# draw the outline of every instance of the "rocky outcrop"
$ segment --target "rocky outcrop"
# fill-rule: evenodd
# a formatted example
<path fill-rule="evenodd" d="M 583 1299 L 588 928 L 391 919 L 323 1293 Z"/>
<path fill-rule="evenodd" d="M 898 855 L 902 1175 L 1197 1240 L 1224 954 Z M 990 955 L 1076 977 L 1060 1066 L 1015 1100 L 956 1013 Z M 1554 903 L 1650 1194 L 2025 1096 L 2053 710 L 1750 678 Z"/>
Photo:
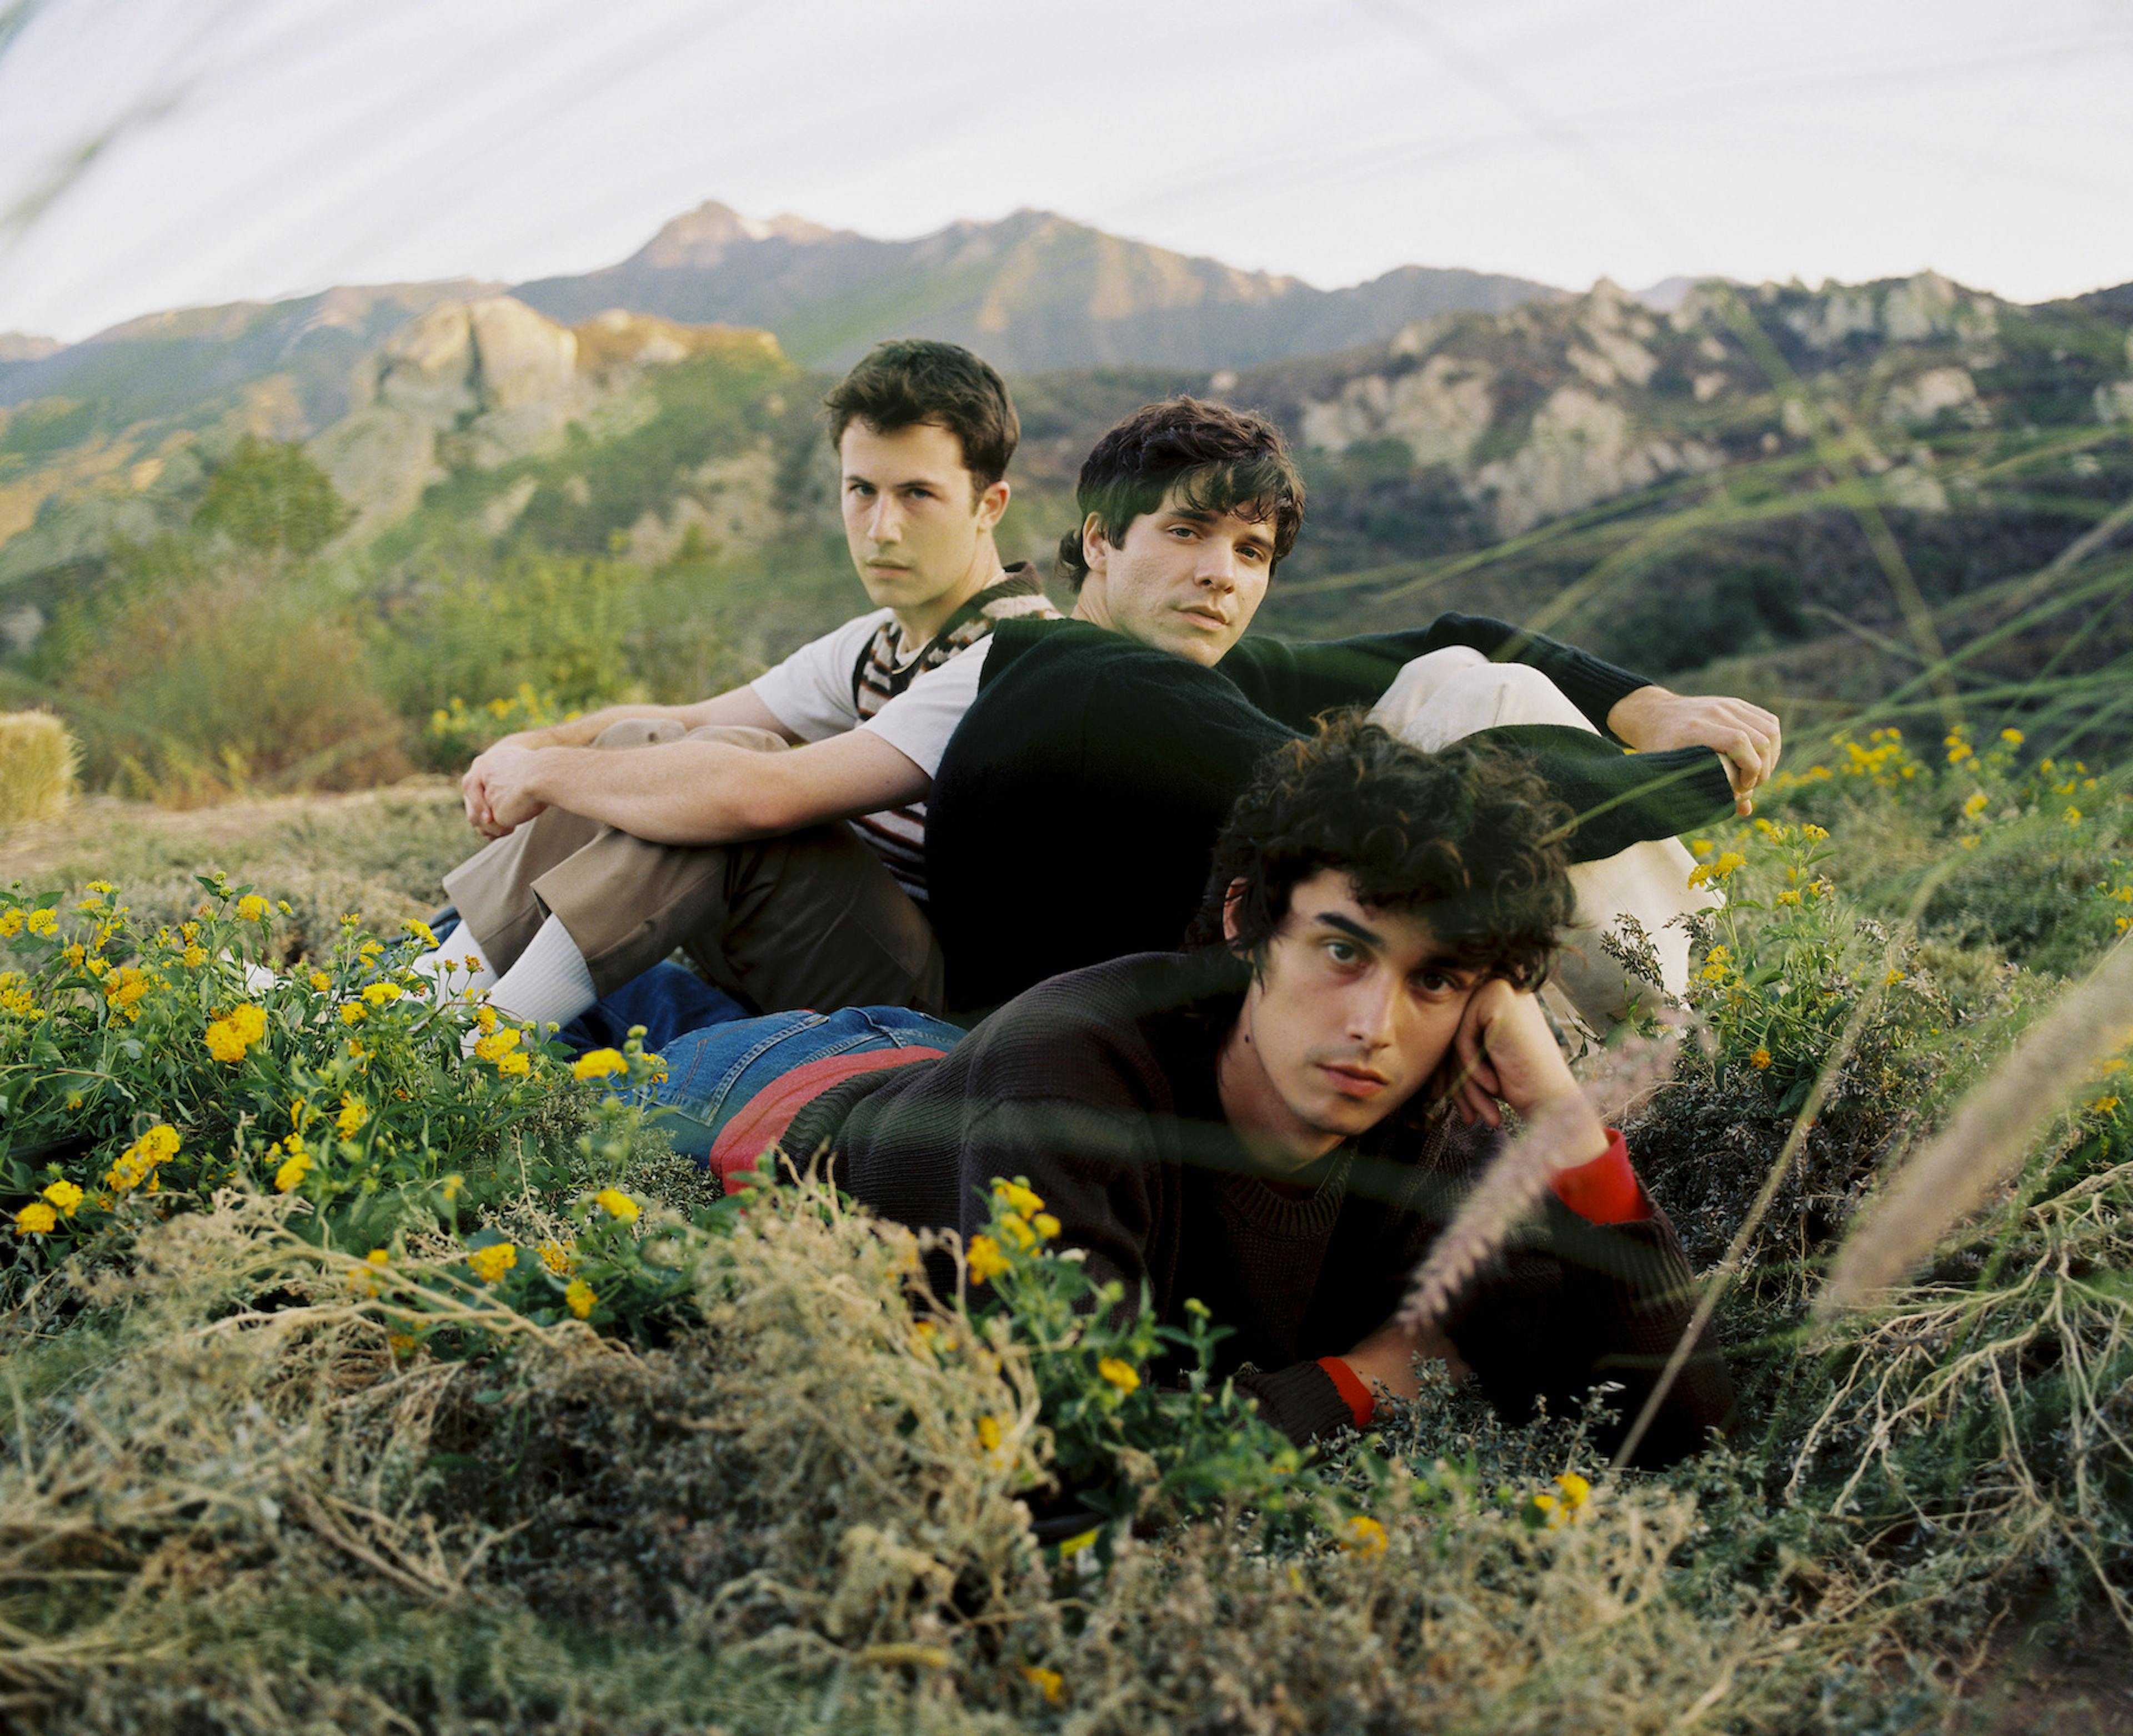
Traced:
<path fill-rule="evenodd" d="M 445 301 L 411 321 L 359 366 L 352 389 L 358 407 L 311 441 L 309 449 L 355 511 L 349 536 L 364 538 L 411 512 L 429 487 L 457 468 L 487 469 L 561 450 L 572 422 L 596 424 L 610 436 L 650 412 L 630 401 L 644 371 L 720 348 L 777 350 L 768 334 L 689 327 L 617 311 L 600 314 L 577 330 L 561 326 L 508 296 Z M 484 520 L 499 534 L 524 510 L 532 490 L 516 488 L 485 508 Z"/>
<path fill-rule="evenodd" d="M 1723 463 L 1722 454 L 1695 441 L 1676 442 L 1639 435 L 1622 406 L 1572 386 L 1556 391 L 1535 415 L 1528 441 L 1511 457 L 1482 465 L 1472 476 L 1469 491 L 1489 502 L 1499 533 L 1510 536 L 1543 522 L 1681 473 L 1715 470 Z"/>

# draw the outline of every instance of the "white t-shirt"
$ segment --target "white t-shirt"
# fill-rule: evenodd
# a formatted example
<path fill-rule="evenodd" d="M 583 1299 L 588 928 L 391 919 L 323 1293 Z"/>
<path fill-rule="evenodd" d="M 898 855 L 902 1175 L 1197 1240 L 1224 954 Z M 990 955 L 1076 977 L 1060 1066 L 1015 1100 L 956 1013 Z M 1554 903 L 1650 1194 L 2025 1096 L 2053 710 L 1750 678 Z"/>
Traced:
<path fill-rule="evenodd" d="M 989 634 L 917 678 L 869 719 L 860 720 L 854 692 L 854 669 L 890 613 L 886 608 L 858 617 L 802 647 L 751 683 L 752 691 L 783 726 L 802 740 L 811 743 L 860 727 L 876 734 L 932 777 L 957 725 L 975 698 L 991 638 Z"/>

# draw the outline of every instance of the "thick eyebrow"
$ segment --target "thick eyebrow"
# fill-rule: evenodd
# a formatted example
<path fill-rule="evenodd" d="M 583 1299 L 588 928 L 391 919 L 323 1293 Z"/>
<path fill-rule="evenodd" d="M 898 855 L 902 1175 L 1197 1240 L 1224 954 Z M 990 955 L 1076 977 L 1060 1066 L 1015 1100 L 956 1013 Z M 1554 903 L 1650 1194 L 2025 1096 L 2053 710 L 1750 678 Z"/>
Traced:
<path fill-rule="evenodd" d="M 1329 911 L 1321 913 L 1312 920 L 1345 933 L 1360 943 L 1378 952 L 1385 950 L 1386 942 L 1375 933 L 1339 913 Z M 1475 967 L 1463 962 L 1452 954 L 1437 954 L 1417 964 L 1415 970 L 1437 970 L 1470 981 L 1477 973 Z"/>

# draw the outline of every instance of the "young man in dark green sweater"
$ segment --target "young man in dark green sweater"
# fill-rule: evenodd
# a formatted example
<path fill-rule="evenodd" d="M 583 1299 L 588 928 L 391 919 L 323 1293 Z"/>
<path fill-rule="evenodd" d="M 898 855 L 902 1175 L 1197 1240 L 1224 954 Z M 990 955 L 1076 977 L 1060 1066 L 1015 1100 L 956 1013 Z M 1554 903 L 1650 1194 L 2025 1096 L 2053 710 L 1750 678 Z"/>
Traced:
<path fill-rule="evenodd" d="M 1543 1398 L 1560 1413 L 1601 1380 L 1623 1384 L 1622 1411 L 1634 1416 L 1689 1321 L 1690 1274 L 1674 1232 L 1643 1193 L 1623 1143 L 1585 1102 L 1534 999 L 1571 902 L 1560 837 L 1563 808 L 1517 755 L 1467 742 L 1427 755 L 1351 714 L 1267 760 L 1222 834 L 1190 949 L 1119 958 L 1051 980 L 1020 996 L 970 1033 L 898 1008 L 782 1015 L 714 1026 L 663 1044 L 676 1140 L 730 1181 L 774 1145 L 802 1161 L 826 1150 L 835 1180 L 877 1213 L 916 1227 L 981 1234 L 993 1179 L 1023 1177 L 1091 1276 L 1175 1325 L 1197 1300 L 1234 1333 L 1218 1348 L 1217 1374 L 1235 1375 L 1271 1422 L 1299 1441 L 1370 1417 L 1380 1391 L 1413 1397 L 1416 1357 L 1441 1357 L 1515 1419 Z M 1409 1332 L 1396 1322 L 1406 1288 L 1471 1179 L 1498 1155 L 1504 1107 L 1529 1126 L 1553 1181 L 1542 1213 L 1471 1281 L 1440 1328 Z M 1639 1462 L 1678 1458 L 1729 1417 L 1731 1388 L 1707 1340 L 1659 1407 Z M 936 1251 L 932 1280 L 950 1288 L 956 1273 Z"/>
<path fill-rule="evenodd" d="M 1084 522 L 1061 543 L 1060 563 L 1079 598 L 1071 621 L 1004 623 L 963 665 L 978 692 L 932 773 L 927 857 L 951 1013 L 967 1020 L 1048 976 L 1126 952 L 1172 947 L 1194 909 L 1221 818 L 1262 759 L 1334 706 L 1384 705 L 1386 722 L 1426 748 L 1486 727 L 1527 753 L 1577 820 L 1570 846 L 1580 895 L 1564 976 L 1574 1000 L 1599 1023 L 1616 1010 L 1624 984 L 1597 947 L 1598 932 L 1626 910 L 1651 930 L 1675 989 L 1685 984 L 1687 938 L 1665 921 L 1688 904 L 1689 860 L 1673 836 L 1722 815 L 1775 768 L 1779 720 L 1738 700 L 1681 697 L 1569 647 L 1485 618 L 1446 614 L 1426 628 L 1315 645 L 1242 637 L 1303 520 L 1304 487 L 1276 429 L 1261 417 L 1183 398 L 1148 406 L 1106 434 L 1082 467 L 1078 494 Z"/>

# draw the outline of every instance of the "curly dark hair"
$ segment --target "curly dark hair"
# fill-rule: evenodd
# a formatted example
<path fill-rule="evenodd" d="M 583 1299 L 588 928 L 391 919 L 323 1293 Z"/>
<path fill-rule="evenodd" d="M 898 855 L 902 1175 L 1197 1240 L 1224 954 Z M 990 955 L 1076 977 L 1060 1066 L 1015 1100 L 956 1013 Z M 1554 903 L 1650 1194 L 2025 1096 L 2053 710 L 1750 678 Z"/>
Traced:
<path fill-rule="evenodd" d="M 1208 886 L 1186 940 L 1189 948 L 1225 945 L 1259 967 L 1298 883 L 1325 868 L 1346 871 L 1364 905 L 1421 916 L 1460 964 L 1532 989 L 1544 981 L 1561 928 L 1574 908 L 1565 844 L 1573 818 L 1525 757 L 1496 745 L 1463 740 L 1429 753 L 1407 745 L 1355 711 L 1322 719 L 1317 732 L 1270 754 L 1234 807 L 1216 846 Z M 1232 885 L 1241 881 L 1235 938 L 1224 936 L 1224 915 Z"/>
<path fill-rule="evenodd" d="M 919 423 L 936 423 L 956 435 L 974 482 L 974 497 L 1002 479 L 1019 441 L 1019 420 L 1003 379 L 992 366 L 964 347 L 937 340 L 899 339 L 878 344 L 822 401 L 825 422 L 832 449 L 837 447 L 847 427 L 855 419 L 884 435 Z"/>
<path fill-rule="evenodd" d="M 1136 518 L 1158 509 L 1174 486 L 1182 503 L 1197 510 L 1274 521 L 1275 565 L 1291 551 L 1305 513 L 1306 488 L 1278 427 L 1259 415 L 1182 396 L 1144 406 L 1102 436 L 1080 469 L 1076 499 L 1083 524 L 1093 513 L 1110 543 L 1117 547 Z M 1057 560 L 1062 577 L 1078 592 L 1088 573 L 1079 525 L 1061 539 Z"/>

